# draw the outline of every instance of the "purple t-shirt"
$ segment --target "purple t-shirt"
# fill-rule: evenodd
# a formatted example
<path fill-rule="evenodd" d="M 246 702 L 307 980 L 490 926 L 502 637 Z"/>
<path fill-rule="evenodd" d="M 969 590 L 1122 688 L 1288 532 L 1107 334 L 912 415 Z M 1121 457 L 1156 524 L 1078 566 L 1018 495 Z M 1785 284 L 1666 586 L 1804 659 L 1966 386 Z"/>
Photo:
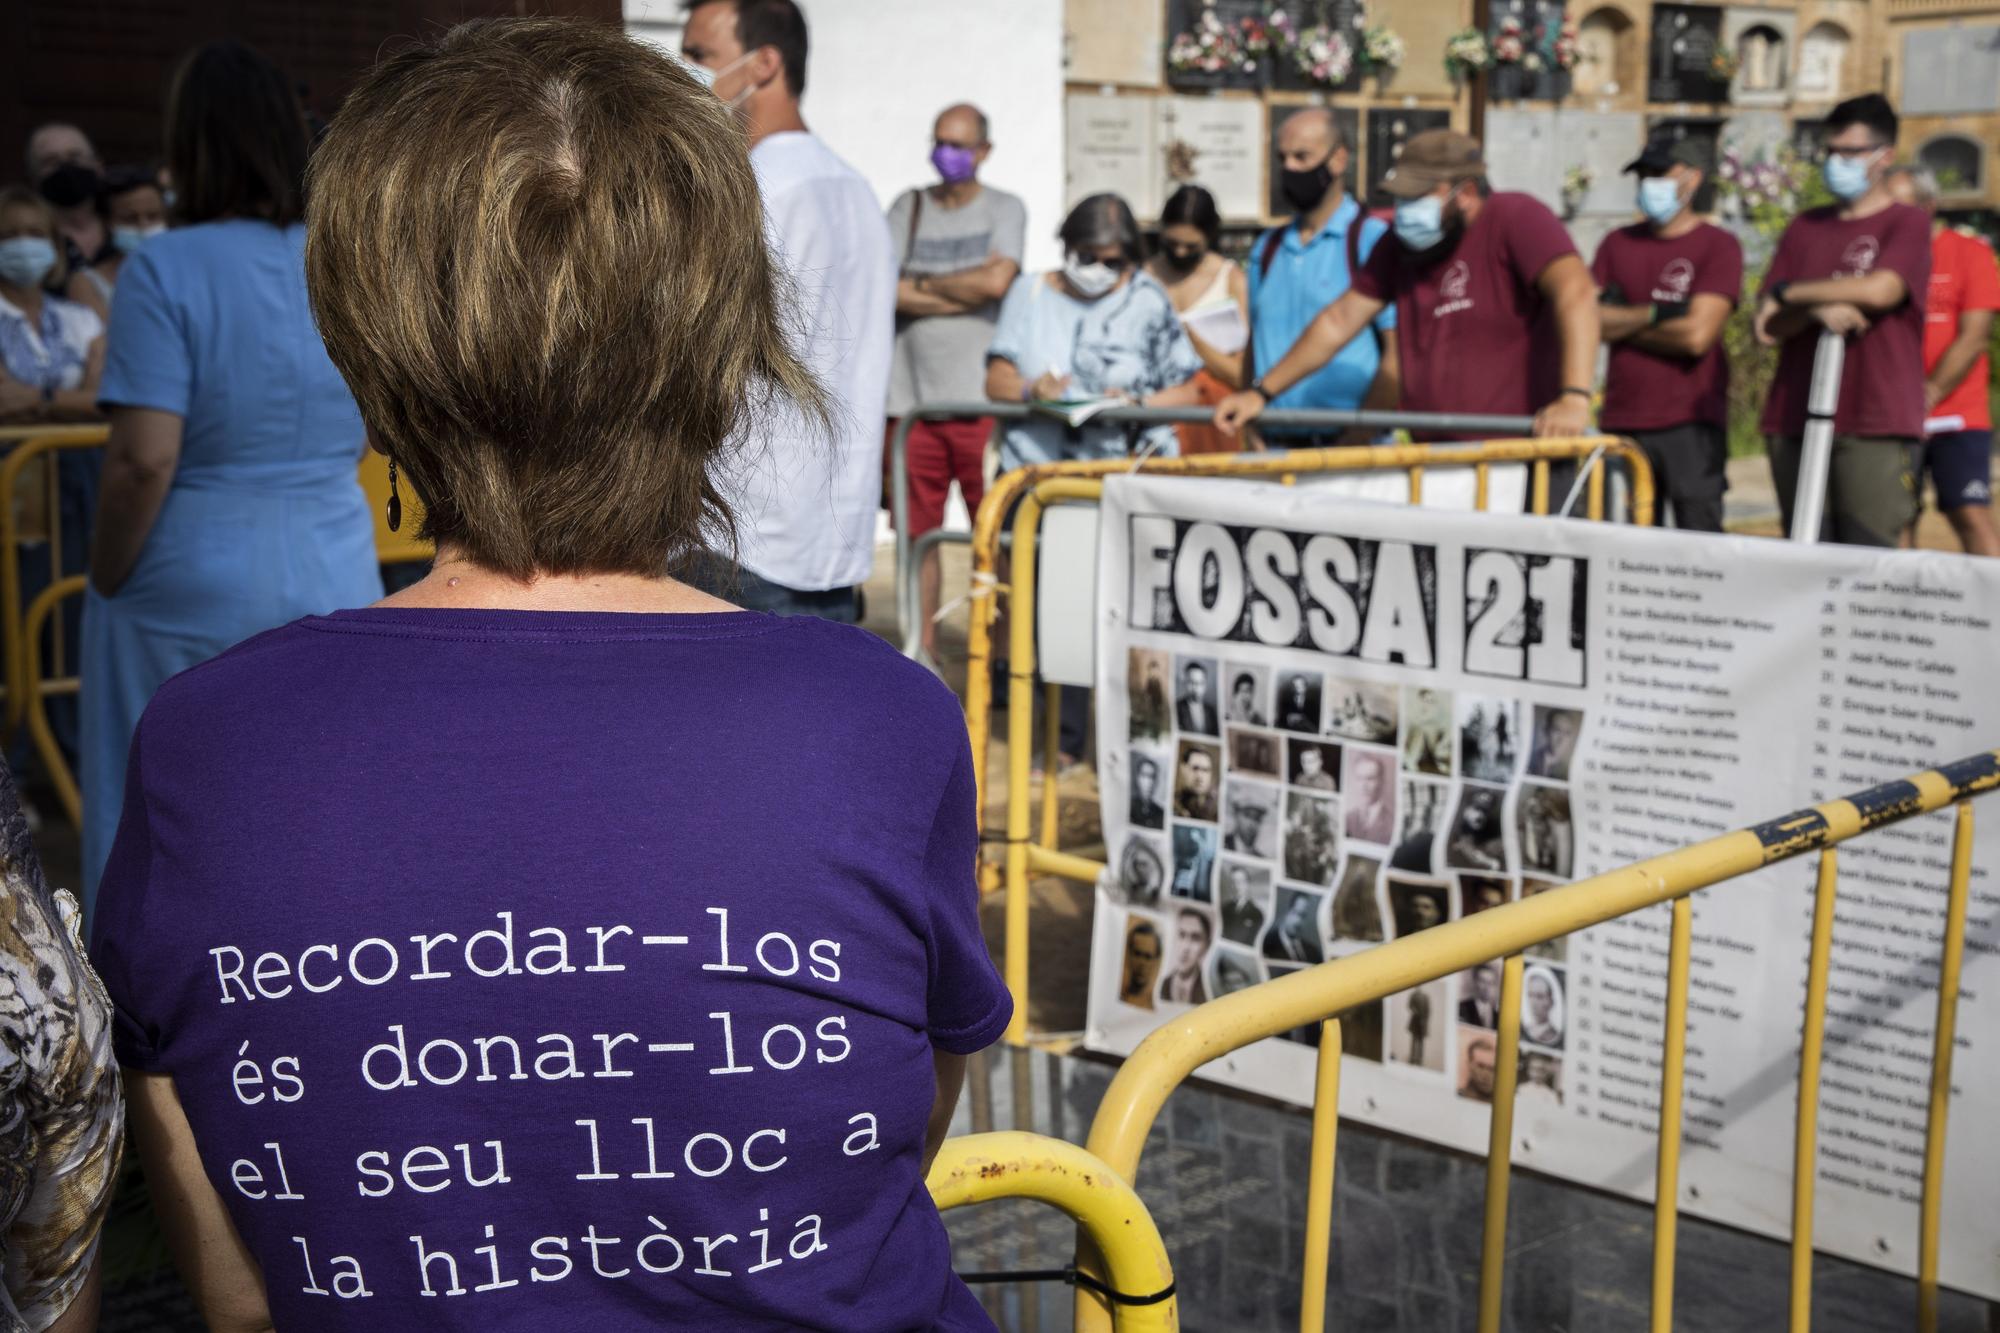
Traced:
<path fill-rule="evenodd" d="M 979 933 L 972 765 L 956 700 L 928 674 L 858 629 L 758 614 L 656 615 L 369 609 L 304 620 L 254 639 L 162 686 L 135 734 L 125 811 L 98 902 L 93 953 L 114 999 L 122 1063 L 172 1075 L 209 1174 L 261 1268 L 278 1328 L 685 1328 L 951 1329 L 992 1327 L 952 1269 L 946 1235 L 921 1181 L 921 1148 L 933 1096 L 932 1047 L 969 1054 L 998 1038 L 1012 1009 Z"/>

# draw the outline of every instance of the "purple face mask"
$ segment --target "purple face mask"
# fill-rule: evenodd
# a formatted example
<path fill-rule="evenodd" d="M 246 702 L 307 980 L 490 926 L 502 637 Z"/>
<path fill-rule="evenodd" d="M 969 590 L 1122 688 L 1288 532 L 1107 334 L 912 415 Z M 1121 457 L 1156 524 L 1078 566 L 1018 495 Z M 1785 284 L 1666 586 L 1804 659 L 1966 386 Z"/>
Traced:
<path fill-rule="evenodd" d="M 975 151 L 958 145 L 940 143 L 935 146 L 929 159 L 945 183 L 956 183 L 971 179 L 976 169 Z"/>

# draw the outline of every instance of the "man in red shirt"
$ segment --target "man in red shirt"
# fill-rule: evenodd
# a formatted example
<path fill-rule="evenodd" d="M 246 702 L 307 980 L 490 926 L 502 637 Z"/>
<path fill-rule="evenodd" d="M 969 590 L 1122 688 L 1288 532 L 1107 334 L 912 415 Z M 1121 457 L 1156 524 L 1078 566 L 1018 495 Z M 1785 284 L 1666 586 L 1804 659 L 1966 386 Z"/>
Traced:
<path fill-rule="evenodd" d="M 1926 424 L 1923 464 L 1936 490 L 1937 503 L 1968 553 L 2000 557 L 2000 542 L 1991 513 L 1990 460 L 1992 438 L 1987 349 L 1996 311 L 2000 309 L 2000 268 L 1992 248 L 1982 240 L 1947 228 L 1936 216 L 1937 184 L 1928 169 L 1897 167 L 1889 175 L 1889 189 L 1898 202 L 1921 208 L 1932 216 L 1932 269 L 1926 309 L 1924 345 Z"/>
<path fill-rule="evenodd" d="M 1838 103 L 1825 119 L 1824 177 L 1837 202 L 1801 213 L 1784 232 L 1767 273 L 1754 325 L 1759 341 L 1782 348 L 1762 419 L 1780 504 L 1789 530 L 1801 459 L 1815 352 L 1823 329 L 1845 337 L 1847 345 L 1836 411 L 1822 538 L 1849 544 L 1894 547 L 1919 513 L 1916 486 L 1925 407 L 1922 337 L 1930 267 L 1929 220 L 1920 210 L 1895 202 L 1885 184 L 1898 126 L 1897 114 L 1878 93 Z"/>
<path fill-rule="evenodd" d="M 1611 346 L 1600 418 L 1603 429 L 1631 436 L 1645 451 L 1656 475 L 1656 492 L 1671 501 L 1675 526 L 1690 530 L 1721 532 L 1726 484 L 1728 366 L 1720 336 L 1742 289 L 1742 247 L 1730 233 L 1700 219 L 1693 204 L 1707 177 L 1706 162 L 1696 140 L 1656 141 L 1624 169 L 1639 176 L 1637 205 L 1645 220 L 1610 233 L 1600 245 L 1591 268 L 1598 285 L 1604 338 Z"/>
<path fill-rule="evenodd" d="M 1326 364 L 1388 305 L 1394 302 L 1402 373 L 1401 407 L 1409 411 L 1533 415 L 1538 437 L 1567 437 L 1589 434 L 1599 334 L 1596 287 L 1563 226 L 1546 207 L 1526 194 L 1491 191 L 1476 140 L 1442 128 L 1413 136 L 1381 184 L 1397 200 L 1392 243 L 1377 245 L 1347 291 L 1321 311 L 1283 358 L 1250 387 L 1225 399 L 1214 414 L 1217 428 L 1231 435 L 1279 395 Z"/>

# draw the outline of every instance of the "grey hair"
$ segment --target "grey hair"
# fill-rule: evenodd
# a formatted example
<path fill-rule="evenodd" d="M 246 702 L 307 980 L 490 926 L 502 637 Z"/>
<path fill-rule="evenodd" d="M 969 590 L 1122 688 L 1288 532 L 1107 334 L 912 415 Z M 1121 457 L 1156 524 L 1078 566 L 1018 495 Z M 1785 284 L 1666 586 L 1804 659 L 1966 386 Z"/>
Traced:
<path fill-rule="evenodd" d="M 1067 251 L 1076 252 L 1116 244 L 1130 264 L 1137 266 L 1145 260 L 1140 230 L 1130 207 L 1122 197 L 1114 193 L 1100 193 L 1082 200 L 1067 215 L 1057 234 Z"/>
<path fill-rule="evenodd" d="M 1936 204 L 1940 196 L 1940 186 L 1935 174 L 1930 168 L 1919 165 L 1897 165 L 1888 169 L 1884 176 L 1885 184 L 1890 178 L 1903 177 L 1909 181 L 1917 197 L 1919 204 L 1926 205 Z"/>

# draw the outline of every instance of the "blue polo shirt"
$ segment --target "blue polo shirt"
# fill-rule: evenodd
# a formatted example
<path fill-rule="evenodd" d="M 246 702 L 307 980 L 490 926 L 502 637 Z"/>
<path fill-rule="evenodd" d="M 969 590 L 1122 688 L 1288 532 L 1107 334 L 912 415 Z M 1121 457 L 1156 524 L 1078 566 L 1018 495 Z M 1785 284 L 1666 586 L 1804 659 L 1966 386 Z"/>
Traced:
<path fill-rule="evenodd" d="M 1262 263 L 1270 231 L 1260 236 L 1249 257 L 1248 273 L 1255 376 L 1260 378 L 1285 355 L 1319 312 L 1349 289 L 1352 278 L 1348 265 L 1347 234 L 1350 226 L 1360 225 L 1359 255 L 1364 262 L 1389 228 L 1380 220 L 1362 217 L 1360 206 L 1348 196 L 1330 219 L 1309 241 L 1302 241 L 1295 225 L 1289 222 L 1276 229 L 1281 238 L 1266 272 Z M 1354 409 L 1361 404 L 1378 369 L 1380 354 L 1374 337 L 1357 336 L 1321 369 L 1277 396 L 1271 407 L 1287 409 Z M 1397 312 L 1390 302 L 1373 323 L 1384 337 L 1393 336 Z"/>

